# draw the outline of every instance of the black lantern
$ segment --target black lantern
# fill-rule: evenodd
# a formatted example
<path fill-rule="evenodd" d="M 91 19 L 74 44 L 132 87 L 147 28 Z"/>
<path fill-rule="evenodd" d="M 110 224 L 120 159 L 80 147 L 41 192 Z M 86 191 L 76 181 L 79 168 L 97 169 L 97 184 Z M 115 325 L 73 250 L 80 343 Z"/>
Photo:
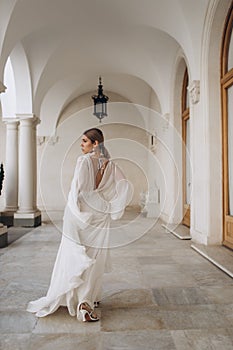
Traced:
<path fill-rule="evenodd" d="M 99 95 L 93 95 L 92 98 L 94 102 L 94 110 L 93 115 L 94 115 L 99 119 L 100 123 L 102 119 L 106 116 L 107 116 L 107 101 L 109 100 L 108 96 L 104 95 L 103 92 L 103 86 L 101 83 L 101 77 L 99 77 L 98 94 Z"/>

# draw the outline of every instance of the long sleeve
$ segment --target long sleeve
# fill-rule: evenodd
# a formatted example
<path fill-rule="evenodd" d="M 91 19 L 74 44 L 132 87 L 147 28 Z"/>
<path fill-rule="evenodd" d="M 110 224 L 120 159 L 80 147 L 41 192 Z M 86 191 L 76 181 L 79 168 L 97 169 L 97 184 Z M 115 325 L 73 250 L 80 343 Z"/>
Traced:
<path fill-rule="evenodd" d="M 86 191 L 88 186 L 89 180 L 88 176 L 90 176 L 88 166 L 87 160 L 83 157 L 82 156 L 78 158 L 75 170 L 73 179 L 71 185 L 71 187 L 68 198 L 68 202 L 67 204 L 72 213 L 76 218 L 79 225 L 81 229 L 84 229 L 88 224 L 91 219 L 92 214 L 89 212 L 81 212 L 80 210 L 79 199 L 80 192 L 81 193 Z"/>

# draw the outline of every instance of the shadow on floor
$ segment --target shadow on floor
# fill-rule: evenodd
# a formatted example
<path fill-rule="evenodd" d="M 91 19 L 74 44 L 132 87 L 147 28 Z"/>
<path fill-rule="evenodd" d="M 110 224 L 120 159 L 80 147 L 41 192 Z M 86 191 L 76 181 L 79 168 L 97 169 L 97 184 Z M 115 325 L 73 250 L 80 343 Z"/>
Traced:
<path fill-rule="evenodd" d="M 18 239 L 20 238 L 29 232 L 32 231 L 33 228 L 31 227 L 8 227 L 8 246 Z"/>

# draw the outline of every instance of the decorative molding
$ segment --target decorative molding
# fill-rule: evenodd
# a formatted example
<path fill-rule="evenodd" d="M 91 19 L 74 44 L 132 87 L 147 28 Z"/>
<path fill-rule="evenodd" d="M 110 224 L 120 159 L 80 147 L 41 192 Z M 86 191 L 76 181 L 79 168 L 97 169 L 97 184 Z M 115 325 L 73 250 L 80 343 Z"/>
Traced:
<path fill-rule="evenodd" d="M 40 146 L 44 143 L 45 143 L 45 136 L 37 136 L 37 145 Z"/>
<path fill-rule="evenodd" d="M 23 121 L 27 121 L 33 123 L 36 127 L 36 125 L 40 124 L 41 121 L 40 118 L 33 114 L 28 113 L 22 114 L 17 113 L 16 116 L 20 122 Z"/>
<path fill-rule="evenodd" d="M 19 119 L 15 117 L 3 117 L 2 120 L 5 124 L 14 124 L 14 122 L 17 126 L 19 123 Z"/>
<path fill-rule="evenodd" d="M 58 142 L 59 138 L 60 137 L 53 135 L 55 136 L 46 137 L 46 141 L 47 141 L 49 145 L 54 145 Z"/>
<path fill-rule="evenodd" d="M 153 154 L 156 154 L 157 149 L 157 145 L 153 145 L 149 147 L 151 148 L 150 149 Z"/>
<path fill-rule="evenodd" d="M 32 119 L 36 118 L 34 114 L 30 113 L 16 113 L 16 117 L 20 119 L 18 120 L 25 120 L 27 119 L 34 120 Z"/>
<path fill-rule="evenodd" d="M 50 145 L 54 145 L 59 141 L 59 137 L 54 135 L 52 136 L 37 136 L 37 145 L 40 146 L 44 144 L 45 143 L 49 144 Z"/>
<path fill-rule="evenodd" d="M 0 93 L 4 93 L 6 91 L 7 87 L 0 81 Z"/>
<path fill-rule="evenodd" d="M 198 80 L 194 80 L 189 84 L 188 88 L 190 99 L 192 104 L 197 104 L 200 100 L 200 81 Z"/>

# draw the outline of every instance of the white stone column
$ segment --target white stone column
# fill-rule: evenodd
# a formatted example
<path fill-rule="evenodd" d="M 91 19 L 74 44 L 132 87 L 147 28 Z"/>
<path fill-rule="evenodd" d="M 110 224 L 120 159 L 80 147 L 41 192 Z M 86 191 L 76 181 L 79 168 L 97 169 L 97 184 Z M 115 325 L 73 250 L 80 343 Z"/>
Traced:
<path fill-rule="evenodd" d="M 11 226 L 13 225 L 14 214 L 18 208 L 18 124 L 18 120 L 14 118 L 7 118 L 9 119 L 4 118 L 3 120 L 6 125 L 6 149 L 5 172 L 5 178 L 4 182 L 5 192 L 5 199 L 6 205 L 4 210 L 1 215 L 3 221 L 6 225 Z"/>
<path fill-rule="evenodd" d="M 8 244 L 8 237 L 7 226 L 4 226 L 1 222 L 0 225 L 0 248 L 3 248 L 7 246 Z M 0 80 L 0 93 L 5 92 L 6 88 Z M 1 216 L 2 218 L 2 214 L 1 212 Z"/>
<path fill-rule="evenodd" d="M 36 126 L 40 120 L 32 115 L 22 115 L 18 117 L 20 121 L 19 134 L 19 207 L 18 211 L 14 215 L 14 226 L 27 226 L 32 227 L 37 226 L 41 224 L 41 214 L 36 205 L 37 172 L 36 165 L 37 154 L 36 151 Z"/>
<path fill-rule="evenodd" d="M 5 177 L 5 190 L 6 206 L 5 211 L 13 212 L 17 211 L 18 207 L 18 126 L 19 122 L 14 120 L 12 121 L 8 120 L 8 121 L 4 120 L 6 123 L 6 154 Z"/>

